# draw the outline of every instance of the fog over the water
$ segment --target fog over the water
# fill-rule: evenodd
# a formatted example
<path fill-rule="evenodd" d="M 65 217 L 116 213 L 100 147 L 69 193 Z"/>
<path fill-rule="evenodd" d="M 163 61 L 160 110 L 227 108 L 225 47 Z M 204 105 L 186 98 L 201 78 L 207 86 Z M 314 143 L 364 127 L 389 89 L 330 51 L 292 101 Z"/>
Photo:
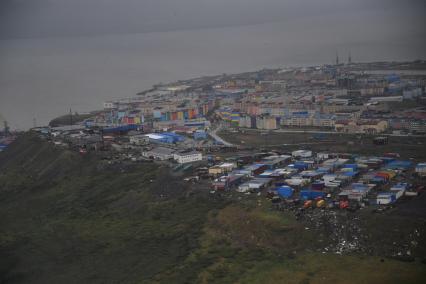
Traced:
<path fill-rule="evenodd" d="M 426 59 L 425 21 L 426 1 L 362 0 L 355 1 L 339 0 L 262 0 L 91 0 L 0 0 L 0 114 L 7 118 L 12 127 L 23 129 L 31 127 L 35 117 L 39 125 L 47 123 L 51 118 L 67 112 L 71 108 L 76 111 L 86 111 L 100 108 L 103 101 L 112 98 L 131 96 L 155 83 L 206 75 L 254 70 L 265 67 L 333 63 L 336 50 L 344 61 L 350 50 L 354 61 L 396 60 Z"/>

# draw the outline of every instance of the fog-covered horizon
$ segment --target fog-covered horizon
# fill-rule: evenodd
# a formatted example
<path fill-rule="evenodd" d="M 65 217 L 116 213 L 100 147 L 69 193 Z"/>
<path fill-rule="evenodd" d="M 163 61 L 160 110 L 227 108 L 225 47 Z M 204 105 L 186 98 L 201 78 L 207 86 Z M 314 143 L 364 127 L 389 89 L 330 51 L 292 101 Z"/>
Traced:
<path fill-rule="evenodd" d="M 289 0 L 160 0 L 30 0 L 1 0 L 0 5 L 0 39 L 7 39 L 31 37 L 77 36 L 111 34 L 155 32 L 237 26 L 291 21 L 295 19 L 304 19 L 319 18 L 323 23 L 327 23 L 328 18 L 337 15 L 360 15 L 360 20 L 365 12 L 372 14 L 371 23 L 381 23 L 386 22 L 396 33 L 406 29 L 407 22 L 414 30 L 417 24 L 425 24 L 424 15 L 426 8 L 426 2 L 421 0 L 408 0 L 404 1 L 394 0 Z M 343 20 L 341 26 L 342 31 L 350 21 Z M 424 25 L 420 25 L 417 29 L 424 30 Z"/>
<path fill-rule="evenodd" d="M 336 51 L 343 62 L 350 51 L 355 62 L 426 59 L 425 1 L 367 0 L 352 1 L 346 0 L 290 0 L 286 1 L 274 0 L 141 0 L 1 0 L 0 5 L 0 114 L 5 117 L 13 128 L 26 129 L 32 126 L 35 117 L 38 125 L 46 124 L 49 120 L 72 109 L 81 112 L 100 108 L 103 101 L 114 98 L 134 96 L 139 91 L 150 88 L 152 84 L 208 75 L 252 71 L 268 67 L 301 66 L 334 63 Z"/>

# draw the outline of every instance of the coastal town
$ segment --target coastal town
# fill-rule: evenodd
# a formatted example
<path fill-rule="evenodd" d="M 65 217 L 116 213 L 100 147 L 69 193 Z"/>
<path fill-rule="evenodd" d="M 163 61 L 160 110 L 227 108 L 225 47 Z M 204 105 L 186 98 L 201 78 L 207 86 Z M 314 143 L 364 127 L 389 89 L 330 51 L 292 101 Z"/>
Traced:
<path fill-rule="evenodd" d="M 71 148 L 83 155 L 91 153 L 99 154 L 110 163 L 133 162 L 153 162 L 166 164 L 176 173 L 180 173 L 186 181 L 206 183 L 213 193 L 234 191 L 243 194 L 263 194 L 274 203 L 298 204 L 299 208 L 335 208 L 356 210 L 368 206 L 389 206 L 401 199 L 413 198 L 425 190 L 426 164 L 418 155 L 386 151 L 389 140 L 416 139 L 419 149 L 424 149 L 426 125 L 425 83 L 426 85 L 425 62 L 353 64 L 350 58 L 344 65 L 336 58 L 336 65 L 269 70 L 232 75 L 206 77 L 155 86 L 130 98 L 105 102 L 102 110 L 86 114 L 70 114 L 52 121 L 49 127 L 36 127 L 31 129 L 58 147 Z M 354 152 L 354 141 L 348 141 L 345 153 L 334 151 L 330 146 L 326 152 L 320 146 L 330 143 L 332 135 L 343 135 L 362 142 L 362 149 L 376 147 L 375 154 Z M 302 134 L 304 141 L 271 145 L 267 142 L 280 133 L 284 137 L 295 137 Z M 3 133 L 1 149 L 6 149 L 15 135 Z M 260 139 L 262 147 L 252 144 L 249 137 Z M 235 138 L 248 133 L 244 141 Z"/>
<path fill-rule="evenodd" d="M 336 65 L 269 70 L 232 75 L 205 77 L 156 86 L 131 98 L 105 102 L 102 110 L 82 115 L 70 114 L 53 121 L 49 127 L 36 127 L 32 129 L 59 147 L 70 147 L 84 155 L 91 152 L 100 153 L 112 163 L 123 160 L 134 162 L 154 161 L 168 163 L 175 172 L 183 171 L 188 181 L 209 180 L 212 191 L 236 191 L 242 193 L 263 193 L 274 202 L 285 200 L 302 200 L 301 207 L 360 208 L 370 204 L 391 205 L 404 196 L 415 196 L 425 188 L 422 179 L 426 174 L 426 163 L 416 157 L 402 157 L 396 152 L 380 152 L 380 146 L 388 144 L 390 139 L 421 138 L 426 134 L 426 109 L 424 92 L 426 81 L 426 74 L 419 67 L 425 67 L 425 62 L 353 64 L 350 60 L 342 65 L 336 57 Z M 376 155 L 349 152 L 321 151 L 314 147 L 327 143 L 325 136 L 334 134 L 357 135 L 358 139 L 367 140 L 365 148 L 375 145 L 379 151 Z M 280 147 L 266 147 L 273 134 L 281 132 L 290 137 L 301 133 L 310 134 L 311 143 L 303 143 L 275 145 Z M 229 142 L 227 137 L 236 137 L 250 131 L 265 141 L 261 150 L 250 146 L 250 141 Z M 1 148 L 5 150 L 14 138 L 5 125 Z"/>

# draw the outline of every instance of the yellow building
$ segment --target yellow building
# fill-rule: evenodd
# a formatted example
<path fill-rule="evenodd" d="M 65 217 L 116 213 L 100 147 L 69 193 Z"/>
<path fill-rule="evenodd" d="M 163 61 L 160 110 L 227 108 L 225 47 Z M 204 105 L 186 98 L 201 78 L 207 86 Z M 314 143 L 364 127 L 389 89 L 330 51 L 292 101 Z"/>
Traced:
<path fill-rule="evenodd" d="M 383 120 L 367 120 L 355 121 L 351 120 L 349 121 L 339 121 L 335 123 L 335 129 L 337 132 L 354 133 L 376 134 L 385 132 L 388 128 L 388 122 Z"/>
<path fill-rule="evenodd" d="M 257 117 L 256 120 L 256 125 L 257 129 L 261 129 L 270 130 L 277 129 L 276 117 L 269 117 L 265 116 L 263 117 Z"/>
<path fill-rule="evenodd" d="M 359 122 L 360 130 L 363 133 L 374 134 L 378 133 L 382 133 L 386 131 L 388 127 L 388 122 L 383 120 L 381 121 L 363 121 Z"/>
<path fill-rule="evenodd" d="M 208 171 L 209 174 L 215 176 L 220 175 L 231 172 L 235 167 L 236 169 L 236 164 L 234 163 L 222 163 L 222 164 L 210 167 Z"/>

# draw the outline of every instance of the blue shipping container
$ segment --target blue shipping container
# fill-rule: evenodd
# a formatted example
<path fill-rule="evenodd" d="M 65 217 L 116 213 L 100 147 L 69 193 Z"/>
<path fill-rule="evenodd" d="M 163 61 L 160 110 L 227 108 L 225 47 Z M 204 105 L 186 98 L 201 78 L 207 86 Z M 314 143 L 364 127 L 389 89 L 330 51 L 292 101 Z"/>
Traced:
<path fill-rule="evenodd" d="M 300 192 L 300 198 L 304 200 L 308 200 L 315 199 L 319 197 L 323 198 L 324 196 L 325 198 L 325 192 L 320 191 L 308 190 L 303 190 L 301 191 Z"/>
<path fill-rule="evenodd" d="M 279 187 L 275 190 L 277 190 L 279 196 L 283 198 L 289 198 L 293 195 L 293 191 L 294 191 L 291 187 L 287 186 L 281 186 L 283 187 Z"/>

